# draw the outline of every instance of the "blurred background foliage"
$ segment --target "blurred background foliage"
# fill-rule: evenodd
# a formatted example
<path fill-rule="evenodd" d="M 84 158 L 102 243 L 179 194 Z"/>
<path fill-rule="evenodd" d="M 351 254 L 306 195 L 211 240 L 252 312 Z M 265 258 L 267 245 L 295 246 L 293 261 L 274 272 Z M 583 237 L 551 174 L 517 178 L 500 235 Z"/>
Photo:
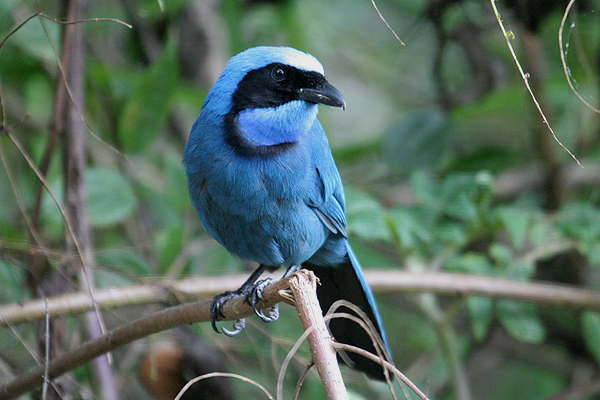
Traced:
<path fill-rule="evenodd" d="M 402 47 L 380 19 L 371 2 L 354 0 L 87 0 L 85 18 L 115 17 L 134 26 L 131 30 L 112 22 L 85 23 L 85 107 L 82 114 L 88 127 L 86 183 L 98 287 L 212 275 L 231 275 L 254 267 L 232 257 L 204 233 L 189 201 L 181 156 L 191 126 L 207 92 L 231 55 L 255 45 L 290 45 L 313 54 L 324 64 L 329 80 L 346 96 L 347 111 L 323 109 L 319 112 L 347 190 L 348 232 L 365 269 L 456 272 L 526 281 L 540 280 L 596 290 L 600 284 L 600 117 L 584 105 L 568 87 L 558 48 L 558 27 L 568 1 L 555 0 L 497 1 L 504 23 L 514 34 L 512 43 L 554 131 L 586 168 L 582 169 L 558 146 L 542 123 L 516 69 L 489 2 L 476 0 L 379 0 L 376 5 L 407 46 Z M 594 312 L 478 297 L 390 293 L 377 295 L 395 362 L 431 399 L 592 399 L 600 397 L 600 315 Z M 23 302 L 37 296 L 32 282 L 63 263 L 64 222 L 58 208 L 3 130 L 0 134 L 3 166 L 0 170 L 0 302 Z M 46 180 L 61 200 L 64 183 L 61 146 L 48 153 L 55 103 L 62 26 L 36 17 L 23 26 L 1 47 L 0 64 L 3 128 L 16 136 L 37 166 L 49 154 Z M 162 334 L 116 351 L 114 367 L 121 398 L 162 398 L 138 380 L 151 354 L 185 354 L 193 372 L 207 355 L 217 357 L 230 370 L 254 379 L 274 392 L 276 371 L 301 330 L 293 309 L 284 306 L 281 322 L 266 326 L 249 319 L 250 327 L 236 340 L 214 334 L 208 325 Z M 568 75 L 579 93 L 596 108 L 599 104 L 600 2 L 579 0 L 569 15 L 563 34 Z M 3 376 L 14 376 L 36 363 L 26 348 L 36 348 L 37 325 L 26 324 L 0 330 L 0 368 Z M 4 0 L 0 4 L 0 32 L 3 37 L 28 16 L 38 11 L 62 20 L 64 3 Z M 390 399 L 387 387 L 344 369 L 352 399 Z M 237 380 L 206 398 L 263 398 L 259 390 Z M 139 308 L 104 311 L 109 328 L 165 305 L 151 305 Z M 77 398 L 97 398 L 90 371 L 84 367 L 75 372 Z M 65 343 L 70 348 L 83 341 L 80 316 L 68 317 Z M 289 397 L 310 353 L 305 348 L 286 379 Z M 325 398 L 316 375 L 309 375 L 300 398 Z M 31 270 L 31 256 L 42 251 L 47 257 L 46 270 Z M 44 247 L 33 245 L 28 221 L 35 218 Z"/>

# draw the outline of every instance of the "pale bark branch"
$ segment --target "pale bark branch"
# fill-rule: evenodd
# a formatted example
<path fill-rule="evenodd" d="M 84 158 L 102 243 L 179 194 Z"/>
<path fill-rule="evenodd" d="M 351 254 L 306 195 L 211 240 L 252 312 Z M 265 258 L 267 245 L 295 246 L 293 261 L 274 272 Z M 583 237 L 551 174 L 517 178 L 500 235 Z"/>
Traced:
<path fill-rule="evenodd" d="M 348 395 L 342 377 L 333 343 L 333 339 L 327 328 L 316 293 L 317 279 L 311 271 L 302 270 L 290 276 L 290 288 L 293 293 L 299 317 L 305 330 L 311 330 L 307 337 L 311 352 L 313 361 L 316 367 L 328 400 L 348 400 Z"/>
<path fill-rule="evenodd" d="M 472 295 L 495 298 L 502 298 L 548 305 L 600 311 L 600 293 L 582 288 L 541 282 L 529 282 L 482 276 L 440 272 L 432 273 L 418 273 L 402 271 L 384 271 L 366 270 L 365 274 L 370 285 L 375 293 L 411 293 L 428 292 L 457 295 Z M 111 308 L 165 302 L 171 302 L 175 299 L 182 301 L 189 301 L 201 298 L 210 298 L 217 294 L 238 288 L 248 276 L 242 275 L 222 277 L 195 277 L 173 282 L 156 282 L 95 290 L 94 299 L 100 308 Z M 0 306 L 0 328 L 45 318 L 46 310 L 52 316 L 69 315 L 93 310 L 93 303 L 88 293 L 80 292 L 48 299 L 47 309 L 45 299 L 41 299 L 22 303 L 16 303 Z"/>
<path fill-rule="evenodd" d="M 211 301 L 197 301 L 168 308 L 123 325 L 108 332 L 104 335 L 90 340 L 73 350 L 66 352 L 52 360 L 48 365 L 41 365 L 33 368 L 8 382 L 0 384 L 0 400 L 15 398 L 42 385 L 45 376 L 51 380 L 94 359 L 99 356 L 114 349 L 150 335 L 182 325 L 210 321 L 210 307 Z M 254 314 L 252 307 L 245 303 L 245 298 L 237 298 L 226 302 L 221 310 L 226 317 L 222 320 L 233 320 Z M 279 292 L 288 288 L 290 278 L 286 278 L 269 285 L 262 294 L 267 301 L 261 304 L 262 309 L 282 301 L 290 301 L 287 297 L 282 296 Z"/>

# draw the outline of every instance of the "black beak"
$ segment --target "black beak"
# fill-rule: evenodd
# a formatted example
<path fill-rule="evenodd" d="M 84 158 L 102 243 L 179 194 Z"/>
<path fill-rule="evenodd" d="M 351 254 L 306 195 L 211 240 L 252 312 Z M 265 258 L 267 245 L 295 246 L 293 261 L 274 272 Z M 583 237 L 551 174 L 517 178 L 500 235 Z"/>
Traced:
<path fill-rule="evenodd" d="M 335 107 L 340 107 L 344 110 L 346 106 L 344 98 L 338 90 L 328 82 L 324 80 L 319 86 L 318 88 L 303 88 L 299 89 L 299 99 L 303 100 Z"/>

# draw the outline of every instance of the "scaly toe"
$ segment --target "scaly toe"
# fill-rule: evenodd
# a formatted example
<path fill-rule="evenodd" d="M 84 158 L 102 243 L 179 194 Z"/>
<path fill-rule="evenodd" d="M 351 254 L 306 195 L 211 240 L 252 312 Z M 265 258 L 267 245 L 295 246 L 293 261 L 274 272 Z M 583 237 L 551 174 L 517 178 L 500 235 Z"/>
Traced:
<path fill-rule="evenodd" d="M 265 315 L 261 309 L 255 309 L 255 312 L 260 319 L 264 322 L 267 323 L 271 323 L 275 321 L 279 318 L 279 311 L 278 304 L 274 304 L 270 309 L 268 315 Z"/>
<path fill-rule="evenodd" d="M 241 294 L 236 291 L 236 292 L 227 291 L 214 297 L 210 307 L 211 313 L 211 325 L 214 331 L 218 333 L 222 333 L 221 332 L 215 323 L 221 318 L 225 318 L 221 310 L 226 301 L 240 296 Z M 235 331 L 227 331 L 236 334 L 240 332 L 235 333 Z M 237 329 L 236 325 L 233 327 Z M 225 330 L 222 331 L 225 333 Z"/>
<path fill-rule="evenodd" d="M 236 320 L 233 326 L 234 330 L 229 330 L 225 328 L 222 328 L 222 331 L 226 336 L 231 337 L 236 336 L 244 330 L 246 323 L 245 318 L 241 318 L 241 319 Z"/>
<path fill-rule="evenodd" d="M 267 278 L 258 282 L 253 286 L 249 292 L 246 297 L 246 301 L 252 306 L 255 313 L 263 322 L 270 323 L 275 321 L 279 318 L 279 313 L 278 306 L 274 305 L 270 310 L 268 315 L 265 315 L 258 305 L 259 301 L 264 301 L 263 292 L 265 287 L 274 282 L 273 278 Z"/>

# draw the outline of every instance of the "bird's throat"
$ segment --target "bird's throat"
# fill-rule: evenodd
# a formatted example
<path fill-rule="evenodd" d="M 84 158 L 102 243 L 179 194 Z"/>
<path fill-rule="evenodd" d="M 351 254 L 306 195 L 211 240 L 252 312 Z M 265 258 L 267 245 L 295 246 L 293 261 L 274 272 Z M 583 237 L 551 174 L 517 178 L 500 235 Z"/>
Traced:
<path fill-rule="evenodd" d="M 239 112 L 235 122 L 237 134 L 240 135 L 244 142 L 253 147 L 278 146 L 278 145 L 295 143 L 301 140 L 316 119 L 318 110 L 317 105 L 301 101 L 293 101 L 274 108 L 263 108 L 245 109 Z"/>

